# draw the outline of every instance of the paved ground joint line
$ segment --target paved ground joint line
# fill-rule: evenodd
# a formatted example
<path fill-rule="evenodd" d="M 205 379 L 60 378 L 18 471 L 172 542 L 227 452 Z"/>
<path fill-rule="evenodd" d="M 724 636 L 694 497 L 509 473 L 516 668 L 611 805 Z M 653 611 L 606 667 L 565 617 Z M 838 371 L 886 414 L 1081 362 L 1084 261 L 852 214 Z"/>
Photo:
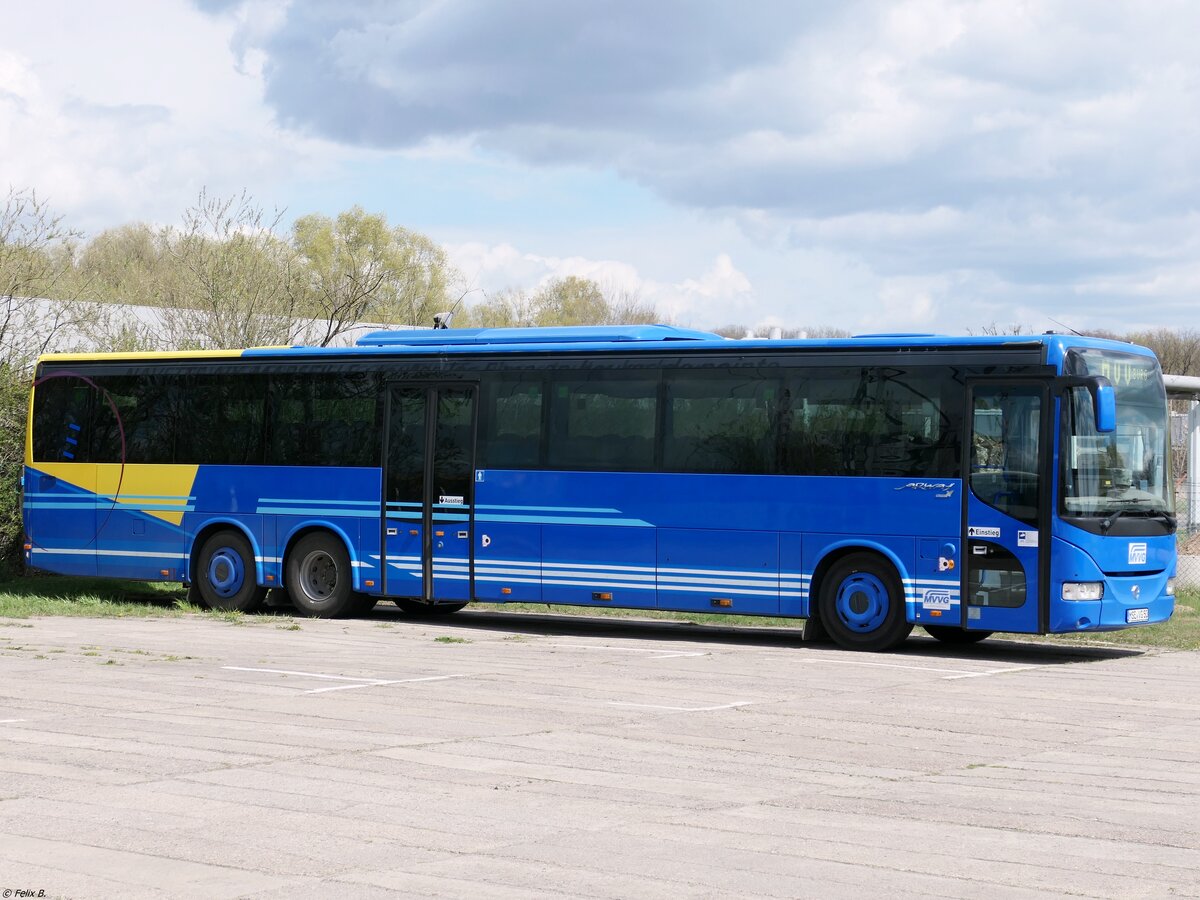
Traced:
<path fill-rule="evenodd" d="M 658 654 L 648 658 L 655 659 L 663 659 L 689 657 L 700 657 L 709 655 L 708 651 L 696 651 L 692 652 L 680 651 L 672 651 L 662 648 L 619 647 L 608 645 L 582 645 L 555 643 L 551 644 L 542 644 L 541 646 L 556 648 L 586 650 L 651 654 Z"/>
<path fill-rule="evenodd" d="M 716 711 L 751 705 L 759 701 L 739 701 L 727 704 L 702 707 L 684 707 L 617 701 L 609 701 L 610 705 L 617 706 L 669 711 L 688 712 Z"/>

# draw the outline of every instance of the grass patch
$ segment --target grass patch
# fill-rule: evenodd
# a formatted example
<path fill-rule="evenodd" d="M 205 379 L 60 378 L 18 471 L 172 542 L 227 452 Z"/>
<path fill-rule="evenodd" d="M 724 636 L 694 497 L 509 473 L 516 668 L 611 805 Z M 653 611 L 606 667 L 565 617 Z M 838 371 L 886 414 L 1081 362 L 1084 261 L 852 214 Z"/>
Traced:
<path fill-rule="evenodd" d="M 1178 592 L 1175 611 L 1169 622 L 1154 625 L 1135 627 L 1120 631 L 1086 634 L 1051 635 L 1040 639 L 1057 643 L 1086 644 L 1113 644 L 1125 646 L 1142 646 L 1183 650 L 1200 650 L 1200 590 L 1188 589 Z"/>
<path fill-rule="evenodd" d="M 186 605 L 185 590 L 178 584 L 147 583 L 96 578 L 57 576 L 17 577 L 0 583 L 0 617 L 21 619 L 36 616 L 124 617 L 180 617 L 186 612 L 176 605 L 182 599 Z"/>
<path fill-rule="evenodd" d="M 471 641 L 465 638 L 450 636 L 439 636 L 435 638 L 435 642 L 446 644 L 462 644 L 471 643 Z"/>

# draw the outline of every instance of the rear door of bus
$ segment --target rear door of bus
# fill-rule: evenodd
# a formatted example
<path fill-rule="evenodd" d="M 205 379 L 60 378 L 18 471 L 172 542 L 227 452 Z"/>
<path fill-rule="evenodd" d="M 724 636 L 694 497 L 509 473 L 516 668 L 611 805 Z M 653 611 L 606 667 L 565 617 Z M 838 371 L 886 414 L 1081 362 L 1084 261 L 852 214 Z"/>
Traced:
<path fill-rule="evenodd" d="M 474 504 L 474 469 L 477 393 L 475 385 L 449 384 L 393 385 L 388 390 L 384 483 L 384 594 L 427 601 L 468 601 L 472 599 Z"/>

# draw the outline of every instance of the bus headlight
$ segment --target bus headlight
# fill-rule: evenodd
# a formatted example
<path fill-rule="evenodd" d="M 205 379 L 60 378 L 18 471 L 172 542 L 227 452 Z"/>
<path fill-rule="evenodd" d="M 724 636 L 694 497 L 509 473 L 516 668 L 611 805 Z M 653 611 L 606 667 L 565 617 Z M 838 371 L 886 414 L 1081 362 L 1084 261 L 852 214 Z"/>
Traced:
<path fill-rule="evenodd" d="M 1103 599 L 1104 587 L 1103 582 L 1065 582 L 1062 588 L 1062 599 L 1072 601 L 1094 601 Z"/>
<path fill-rule="evenodd" d="M 1167 579 L 1166 590 L 1166 596 L 1175 596 L 1175 577 L 1171 577 Z"/>

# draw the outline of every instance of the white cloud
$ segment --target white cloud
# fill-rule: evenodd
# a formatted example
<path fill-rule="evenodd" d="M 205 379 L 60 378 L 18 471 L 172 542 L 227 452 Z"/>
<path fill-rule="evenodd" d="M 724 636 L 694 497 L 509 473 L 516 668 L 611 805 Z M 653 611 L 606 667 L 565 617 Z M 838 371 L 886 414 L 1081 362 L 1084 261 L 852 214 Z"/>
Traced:
<path fill-rule="evenodd" d="M 282 177 L 298 170 L 328 167 L 330 158 L 325 143 L 286 133 L 273 124 L 263 100 L 260 74 L 237 67 L 230 45 L 236 31 L 231 23 L 205 16 L 181 0 L 151 4 L 19 6 L 5 12 L 5 32 L 0 38 L 0 138 L 5 186 L 36 189 L 56 210 L 70 212 L 70 223 L 91 232 L 130 220 L 175 221 L 205 186 L 213 193 L 231 195 L 247 188 L 270 196 Z M 49 33 L 53 33 L 54 55 L 37 52 Z"/>
<path fill-rule="evenodd" d="M 753 287 L 748 277 L 736 267 L 728 254 L 718 254 L 708 270 L 676 282 L 664 282 L 645 277 L 631 264 L 614 260 L 599 260 L 582 257 L 555 257 L 520 251 L 510 244 L 489 245 L 475 242 L 446 245 L 451 261 L 465 276 L 471 288 L 485 295 L 511 289 L 534 291 L 554 279 L 576 276 L 591 279 L 609 293 L 627 293 L 653 305 L 664 317 L 700 327 L 714 327 L 738 320 L 739 304 L 753 304 Z M 755 312 L 750 308 L 746 313 L 753 319 Z"/>

